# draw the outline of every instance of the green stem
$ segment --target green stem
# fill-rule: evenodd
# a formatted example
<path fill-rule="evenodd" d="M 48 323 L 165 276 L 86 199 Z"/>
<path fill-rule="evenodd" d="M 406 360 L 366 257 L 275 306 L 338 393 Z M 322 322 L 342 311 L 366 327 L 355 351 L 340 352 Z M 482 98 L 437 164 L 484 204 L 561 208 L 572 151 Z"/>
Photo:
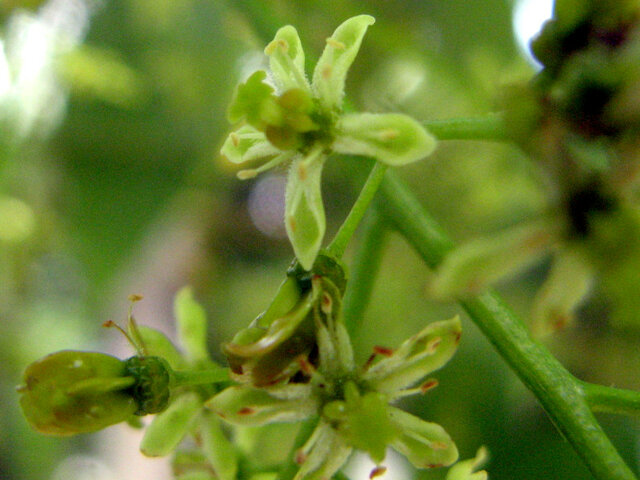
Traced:
<path fill-rule="evenodd" d="M 346 292 L 343 304 L 343 315 L 345 324 L 352 337 L 360 325 L 365 310 L 370 300 L 375 279 L 379 270 L 385 245 L 386 223 L 376 208 L 371 208 L 362 225 L 362 242 L 355 254 L 351 267 L 349 287 Z"/>
<path fill-rule="evenodd" d="M 328 252 L 339 258 L 343 255 L 346 248 L 357 227 L 362 219 L 368 207 L 379 187 L 384 177 L 387 167 L 386 165 L 378 162 L 374 166 L 370 173 L 368 178 L 350 212 L 329 246 L 327 248 Z"/>
<path fill-rule="evenodd" d="M 544 346 L 532 340 L 522 322 L 500 299 L 495 293 L 489 292 L 461 303 L 469 315 L 523 382 L 536 396 L 554 423 L 572 445 L 596 478 L 600 480 L 636 480 L 635 476 L 624 462 L 596 420 L 583 393 L 582 385 L 566 370 Z M 388 219 L 416 250 L 430 266 L 436 266 L 453 247 L 453 243 L 423 209 L 406 185 L 390 172 L 381 188 L 382 199 L 380 203 Z"/>
<path fill-rule="evenodd" d="M 640 392 L 593 384 L 585 382 L 580 382 L 587 400 L 593 411 L 635 416 L 640 417 Z"/>
<path fill-rule="evenodd" d="M 477 117 L 442 120 L 423 122 L 423 124 L 438 140 L 489 140 L 502 142 L 511 140 L 505 123 L 502 115 L 497 113 L 493 113 L 483 116 Z"/>
<path fill-rule="evenodd" d="M 218 367 L 205 370 L 185 370 L 173 371 L 171 375 L 172 377 L 171 386 L 176 387 L 198 385 L 219 383 L 229 381 L 229 368 Z"/>

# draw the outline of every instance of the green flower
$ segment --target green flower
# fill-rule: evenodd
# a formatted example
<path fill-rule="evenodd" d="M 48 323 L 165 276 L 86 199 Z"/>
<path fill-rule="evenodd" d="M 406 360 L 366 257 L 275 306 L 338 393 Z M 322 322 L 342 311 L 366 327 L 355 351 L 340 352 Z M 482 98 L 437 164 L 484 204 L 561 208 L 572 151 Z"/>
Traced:
<path fill-rule="evenodd" d="M 291 310 L 296 313 L 304 304 L 304 322 L 308 323 L 314 338 L 314 348 L 309 348 L 288 361 L 298 366 L 295 375 L 282 376 L 276 384 L 260 385 L 249 383 L 230 387 L 209 399 L 205 405 L 233 425 L 256 426 L 277 422 L 293 422 L 315 417 L 319 419 L 316 429 L 295 456 L 300 468 L 295 479 L 329 479 L 340 469 L 354 449 L 364 450 L 377 464 L 383 462 L 388 445 L 404 455 L 419 469 L 453 464 L 458 456 L 456 446 L 443 428 L 405 412 L 391 405 L 395 400 L 410 395 L 424 393 L 438 384 L 434 379 L 425 377 L 445 364 L 455 352 L 461 335 L 461 326 L 458 318 L 432 324 L 406 341 L 395 351 L 379 347 L 375 350 L 378 355 L 359 368 L 355 365 L 351 343 L 340 314 L 341 290 L 325 277 L 314 273 L 311 277 L 311 289 Z M 265 338 L 270 340 L 260 345 L 260 337 L 248 345 L 252 350 L 255 346 L 265 347 L 282 332 L 282 338 L 293 338 L 291 331 L 299 331 L 302 320 L 292 323 L 291 316 L 283 322 L 273 321 Z M 263 360 L 267 352 L 255 348 L 256 359 Z"/>
<path fill-rule="evenodd" d="M 435 149 L 435 139 L 419 123 L 407 116 L 399 114 L 343 113 L 344 88 L 347 73 L 357 54 L 367 28 L 374 23 L 374 17 L 362 14 L 345 21 L 329 38 L 309 83 L 304 70 L 305 56 L 295 27 L 286 26 L 278 30 L 274 39 L 265 49 L 270 61 L 270 78 L 275 85 L 275 89 L 265 82 L 268 74 L 258 70 L 239 86 L 228 113 L 231 122 L 246 122 L 239 129 L 231 133 L 220 151 L 233 163 L 242 164 L 266 159 L 267 162 L 256 168 L 241 170 L 237 177 L 244 179 L 255 177 L 259 173 L 285 162 L 291 162 L 286 191 L 285 226 L 297 258 L 306 270 L 311 268 L 320 248 L 325 231 L 325 217 L 321 194 L 321 176 L 323 164 L 330 153 L 367 156 L 390 165 L 404 165 L 427 156 Z"/>

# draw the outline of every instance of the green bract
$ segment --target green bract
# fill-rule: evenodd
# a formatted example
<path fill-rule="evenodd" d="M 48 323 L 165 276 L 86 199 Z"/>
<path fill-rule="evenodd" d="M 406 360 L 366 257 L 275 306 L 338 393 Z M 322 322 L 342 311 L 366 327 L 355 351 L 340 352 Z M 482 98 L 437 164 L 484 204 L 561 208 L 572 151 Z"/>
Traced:
<path fill-rule="evenodd" d="M 359 15 L 346 21 L 327 39 L 325 48 L 316 66 L 310 84 L 304 71 L 305 55 L 296 29 L 290 25 L 279 29 L 274 39 L 264 50 L 268 56 L 271 76 L 277 90 L 264 83 L 268 75 L 263 71 L 256 72 L 239 86 L 228 112 L 230 121 L 236 122 L 244 120 L 245 124 L 229 135 L 220 152 L 233 163 L 240 164 L 261 160 L 268 160 L 259 167 L 238 171 L 238 178 L 246 179 L 286 161 L 292 161 L 286 189 L 285 222 L 287 233 L 300 264 L 307 270 L 311 269 L 322 243 L 325 231 L 325 217 L 320 187 L 322 168 L 327 157 L 331 152 L 372 157 L 381 162 L 396 166 L 416 161 L 429 155 L 435 148 L 435 139 L 417 122 L 406 115 L 392 114 L 344 113 L 342 108 L 346 75 L 357 54 L 367 28 L 374 23 L 374 18 L 368 15 Z"/>

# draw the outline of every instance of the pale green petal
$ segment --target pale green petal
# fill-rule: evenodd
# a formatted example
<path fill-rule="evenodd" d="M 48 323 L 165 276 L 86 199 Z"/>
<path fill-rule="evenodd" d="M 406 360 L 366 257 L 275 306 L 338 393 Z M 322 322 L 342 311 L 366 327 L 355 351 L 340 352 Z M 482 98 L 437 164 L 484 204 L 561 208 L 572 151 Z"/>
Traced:
<path fill-rule="evenodd" d="M 214 469 L 219 480 L 236 480 L 238 468 L 238 460 L 236 450 L 225 434 L 223 430 L 218 417 L 212 413 L 206 413 L 203 416 L 200 432 L 202 440 L 202 450 L 210 464 Z"/>
<path fill-rule="evenodd" d="M 147 428 L 140 445 L 140 450 L 144 455 L 154 457 L 167 455 L 172 452 L 192 426 L 195 419 L 201 411 L 202 405 L 202 401 L 197 393 L 189 392 L 180 396 L 173 401 L 166 410 L 156 416 L 152 422 Z"/>
<path fill-rule="evenodd" d="M 285 224 L 288 236 L 300 265 L 307 270 L 311 269 L 321 246 L 325 231 L 326 223 L 324 208 L 321 196 L 321 177 L 324 155 L 318 151 L 308 157 L 300 157 L 294 160 L 290 170 L 286 187 Z"/>
<path fill-rule="evenodd" d="M 339 26 L 331 37 L 327 39 L 327 43 L 314 71 L 312 85 L 315 93 L 324 108 L 328 110 L 340 109 L 344 92 L 346 75 L 358 52 L 363 38 L 369 25 L 373 24 L 376 20 L 370 15 L 360 15 L 349 19 Z"/>
<path fill-rule="evenodd" d="M 521 271 L 539 260 L 548 253 L 561 237 L 560 221 L 546 220 L 517 226 L 492 236 L 474 240 L 457 248 L 447 255 L 428 286 L 428 293 L 435 298 L 450 299 L 460 296 L 477 294 L 496 281 Z"/>
<path fill-rule="evenodd" d="M 264 134 L 253 127 L 249 125 L 245 125 L 231 133 L 225 141 L 221 150 L 221 154 L 227 158 L 231 163 L 239 164 L 279 154 L 280 150 L 275 147 L 269 142 Z"/>
<path fill-rule="evenodd" d="M 176 321 L 177 331 L 180 343 L 184 348 L 190 360 L 196 362 L 201 362 L 209 359 L 209 355 L 207 347 L 207 321 L 206 314 L 202 306 L 194 300 L 192 289 L 188 287 L 183 287 L 177 294 L 174 303 L 174 310 Z"/>
<path fill-rule="evenodd" d="M 407 164 L 429 156 L 434 150 L 436 146 L 436 139 L 419 123 L 406 115 L 393 113 L 378 114 L 364 113 L 356 113 L 341 116 L 338 121 L 336 129 L 337 134 L 332 148 L 339 153 L 359 155 L 371 157 L 389 165 L 395 166 Z"/>
<path fill-rule="evenodd" d="M 389 407 L 389 413 L 391 417 L 397 424 L 401 432 L 391 444 L 394 449 L 405 456 L 416 468 L 432 468 L 451 465 L 459 458 L 457 448 L 448 434 L 440 425 L 428 422 L 394 407 Z"/>
<path fill-rule="evenodd" d="M 486 462 L 488 455 L 487 449 L 484 447 L 480 447 L 477 452 L 475 458 L 461 461 L 452 466 L 447 473 L 446 480 L 488 480 L 488 475 L 485 470 L 475 471 Z"/>
<path fill-rule="evenodd" d="M 339 434 L 328 424 L 321 421 L 308 441 L 300 450 L 298 454 L 303 463 L 293 480 L 322 480 L 331 479 L 336 472 L 345 464 L 352 450 L 345 442 Z"/>
<path fill-rule="evenodd" d="M 375 390 L 392 395 L 400 390 L 411 386 L 424 379 L 426 375 L 440 368 L 448 362 L 455 352 L 459 343 L 462 331 L 460 320 L 457 316 L 449 320 L 431 323 L 423 330 L 406 341 L 391 355 L 381 360 L 363 373 L 362 379 Z"/>
<path fill-rule="evenodd" d="M 573 250 L 565 249 L 557 253 L 548 276 L 536 297 L 532 312 L 532 332 L 535 336 L 540 337 L 554 332 L 564 327 L 572 321 L 577 307 L 590 291 L 594 278 L 594 273 L 592 268 L 579 252 Z"/>
<path fill-rule="evenodd" d="M 265 48 L 265 52 L 270 58 L 270 68 L 274 81 L 281 92 L 294 88 L 299 88 L 309 91 L 309 84 L 305 75 L 305 57 L 299 36 L 295 28 L 291 25 L 280 28 L 277 32 L 273 41 Z"/>
<path fill-rule="evenodd" d="M 315 414 L 318 408 L 317 400 L 311 394 L 311 385 L 295 385 L 291 384 L 270 389 L 258 389 L 247 386 L 235 386 L 229 387 L 206 402 L 205 406 L 212 410 L 225 420 L 235 425 L 257 426 L 277 422 L 290 422 L 303 420 Z"/>

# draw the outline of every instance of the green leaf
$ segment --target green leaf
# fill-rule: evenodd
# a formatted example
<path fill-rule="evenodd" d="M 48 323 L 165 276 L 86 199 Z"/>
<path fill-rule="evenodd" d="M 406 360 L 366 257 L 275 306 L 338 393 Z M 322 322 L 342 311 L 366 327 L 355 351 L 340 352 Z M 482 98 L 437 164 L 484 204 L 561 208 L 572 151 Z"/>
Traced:
<path fill-rule="evenodd" d="M 401 434 L 396 437 L 391 444 L 392 448 L 402 454 L 417 468 L 432 468 L 451 465 L 459 458 L 457 448 L 448 434 L 441 426 L 434 423 L 428 422 L 394 407 L 389 407 L 389 413 L 393 421 L 397 423 Z"/>
<path fill-rule="evenodd" d="M 307 270 L 311 269 L 321 246 L 325 231 L 326 223 L 324 208 L 321 196 L 321 178 L 322 168 L 325 158 L 321 151 L 316 151 L 316 153 L 304 158 L 299 157 L 294 160 L 289 173 L 286 189 L 285 222 L 286 230 L 296 256 L 303 268 Z"/>
<path fill-rule="evenodd" d="M 229 387 L 207 401 L 204 405 L 213 411 L 226 421 L 235 425 L 257 426 L 277 422 L 290 422 L 302 420 L 315 414 L 318 408 L 317 400 L 312 394 L 311 385 L 289 384 L 270 388 L 258 389 L 247 386 L 235 386 Z"/>
<path fill-rule="evenodd" d="M 317 64 L 313 74 L 312 87 L 322 106 L 328 110 L 340 109 L 344 92 L 346 75 L 358 52 L 363 38 L 369 25 L 373 24 L 376 20 L 370 15 L 360 15 L 349 19 L 339 26 L 331 37 L 327 40 L 327 44 Z"/>
<path fill-rule="evenodd" d="M 428 156 L 434 151 L 437 143 L 435 137 L 428 132 L 422 125 L 408 116 L 401 114 L 389 113 L 383 114 L 355 113 L 341 116 L 338 121 L 336 129 L 337 135 L 333 145 L 335 151 L 341 153 L 368 156 L 392 166 L 404 165 L 419 160 Z"/>
<path fill-rule="evenodd" d="M 194 362 L 200 362 L 207 361 L 209 357 L 207 346 L 207 321 L 206 314 L 203 307 L 194 300 L 192 289 L 188 287 L 183 287 L 177 294 L 174 303 L 174 309 L 177 326 L 177 331 L 180 343 L 184 348 L 190 360 Z"/>
<path fill-rule="evenodd" d="M 140 445 L 141 452 L 146 456 L 155 457 L 165 456 L 172 452 L 189 430 L 195 419 L 201 411 L 202 405 L 202 401 L 199 396 L 194 392 L 188 392 L 174 399 L 165 411 L 157 415 L 152 422 L 147 428 Z"/>
<path fill-rule="evenodd" d="M 299 36 L 295 28 L 291 25 L 280 28 L 277 32 L 273 41 L 265 48 L 265 52 L 270 58 L 270 69 L 274 80 L 279 90 L 283 92 L 293 88 L 299 88 L 308 91 L 310 87 L 305 75 L 305 57 Z"/>
<path fill-rule="evenodd" d="M 269 101 L 274 102 L 273 88 L 264 82 L 266 78 L 266 72 L 260 70 L 255 72 L 243 83 L 239 85 L 236 90 L 235 95 L 228 109 L 228 118 L 231 123 L 235 123 L 244 119 L 258 130 L 263 131 L 266 125 L 263 115 L 265 106 Z"/>
<path fill-rule="evenodd" d="M 225 156 L 232 163 L 239 164 L 275 155 L 281 152 L 268 141 L 264 133 L 259 131 L 250 125 L 244 125 L 234 132 L 231 133 L 225 141 L 221 150 L 221 154 Z"/>
<path fill-rule="evenodd" d="M 461 337 L 461 322 L 457 316 L 449 320 L 431 323 L 423 330 L 407 340 L 392 354 L 375 364 L 362 374 L 362 379 L 372 388 L 378 391 L 389 394 L 400 393 L 402 389 L 412 386 L 421 380 L 427 375 L 445 365 L 455 353 Z"/>

